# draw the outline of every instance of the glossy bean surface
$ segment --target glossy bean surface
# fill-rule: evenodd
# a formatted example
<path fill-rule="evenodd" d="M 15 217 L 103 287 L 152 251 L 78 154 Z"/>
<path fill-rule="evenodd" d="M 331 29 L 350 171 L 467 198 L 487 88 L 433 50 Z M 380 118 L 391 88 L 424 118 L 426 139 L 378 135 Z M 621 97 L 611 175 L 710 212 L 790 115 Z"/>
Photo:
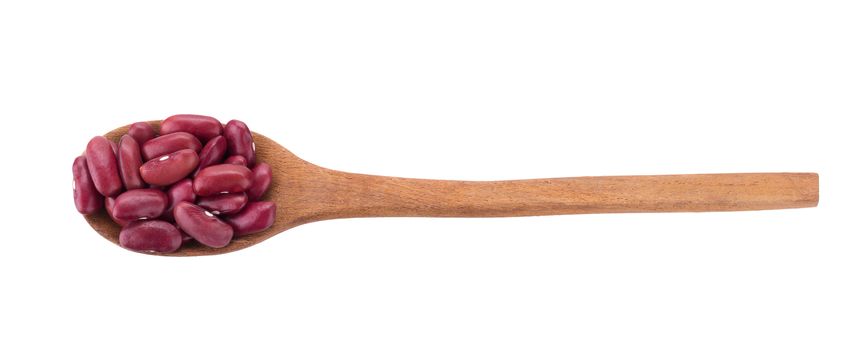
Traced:
<path fill-rule="evenodd" d="M 176 204 L 182 202 L 188 202 L 192 203 L 195 202 L 196 198 L 192 188 L 192 180 L 188 179 L 184 179 L 170 186 L 166 193 L 168 198 L 169 205 L 163 215 L 163 217 L 170 220 L 174 220 L 173 211 Z"/>
<path fill-rule="evenodd" d="M 276 212 L 276 203 L 267 201 L 261 201 L 248 203 L 242 211 L 236 214 L 225 216 L 224 220 L 234 228 L 234 235 L 237 237 L 262 231 L 272 226 L 275 220 Z"/>
<path fill-rule="evenodd" d="M 149 160 L 184 149 L 189 149 L 198 152 L 201 150 L 202 146 L 200 142 L 196 137 L 189 133 L 183 132 L 176 132 L 169 134 L 163 135 L 150 140 L 143 144 L 141 148 L 142 155 L 145 160 Z"/>
<path fill-rule="evenodd" d="M 139 146 L 135 139 L 129 135 L 125 135 L 121 137 L 118 147 L 118 161 L 120 177 L 126 190 L 138 189 L 145 187 L 144 183 L 139 170 L 142 165 L 142 159 Z"/>
<path fill-rule="evenodd" d="M 163 191 L 152 189 L 136 189 L 127 191 L 116 197 L 115 204 L 112 211 L 114 217 L 118 219 L 126 220 L 149 219 L 156 218 L 162 215 L 168 204 L 168 200 L 167 196 Z"/>
<path fill-rule="evenodd" d="M 219 248 L 226 246 L 232 238 L 234 232 L 232 226 L 218 219 L 215 215 L 196 205 L 186 202 L 182 202 L 177 204 L 174 210 L 174 214 L 176 222 L 181 229 L 200 243 L 210 247 Z"/>
<path fill-rule="evenodd" d="M 226 194 L 220 194 L 199 198 L 196 203 L 198 205 L 216 215 L 236 213 L 240 211 L 248 202 L 248 196 L 244 193 L 228 193 Z"/>
<path fill-rule="evenodd" d="M 241 155 L 247 160 L 248 166 L 252 167 L 255 163 L 255 146 L 253 142 L 252 134 L 246 124 L 237 120 L 231 120 L 226 125 L 224 129 L 224 135 L 228 142 L 228 155 Z"/>
<path fill-rule="evenodd" d="M 149 251 L 165 253 L 174 252 L 181 246 L 182 238 L 180 231 L 174 226 L 168 222 L 157 220 L 146 220 L 144 221 L 136 221 L 129 224 L 120 231 L 119 238 L 119 245 L 127 249 L 137 251 Z"/>
<path fill-rule="evenodd" d="M 256 165 L 252 170 L 252 186 L 246 191 L 250 201 L 256 201 L 262 197 L 269 187 L 272 181 L 272 168 L 266 163 L 263 162 Z"/>
<path fill-rule="evenodd" d="M 203 143 L 223 133 L 223 128 L 218 120 L 209 116 L 186 114 L 179 114 L 166 118 L 161 125 L 161 134 L 164 135 L 177 132 L 187 132 L 194 135 Z"/>
<path fill-rule="evenodd" d="M 87 166 L 95 187 L 101 194 L 108 197 L 117 195 L 122 189 L 122 183 L 119 175 L 118 166 L 115 154 L 109 140 L 102 136 L 96 136 L 91 139 L 86 148 L 85 154 Z"/>
<path fill-rule="evenodd" d="M 201 170 L 197 175 L 193 182 L 193 188 L 195 193 L 200 196 L 208 196 L 223 193 L 236 193 L 245 192 L 252 184 L 252 173 L 247 167 L 229 164 L 220 164 L 218 165 L 213 165 Z"/>
<path fill-rule="evenodd" d="M 179 151 L 150 160 L 143 164 L 140 169 L 141 176 L 145 182 L 151 185 L 162 186 L 167 186 L 179 181 L 188 176 L 198 165 L 199 159 L 195 151 L 189 149 L 179 150 Z"/>
<path fill-rule="evenodd" d="M 223 164 L 229 164 L 243 166 L 247 167 L 247 162 L 246 158 L 240 155 L 234 155 L 227 157 L 223 162 Z"/>
<path fill-rule="evenodd" d="M 227 142 L 224 136 L 216 136 L 207 142 L 200 152 L 199 154 L 200 162 L 195 173 L 211 165 L 220 163 L 225 155 L 227 148 Z"/>
<path fill-rule="evenodd" d="M 96 189 L 89 173 L 85 156 L 80 156 L 74 159 L 72 170 L 73 170 L 73 195 L 74 201 L 77 211 L 83 214 L 92 214 L 98 211 L 103 206 L 103 197 Z"/>
<path fill-rule="evenodd" d="M 137 141 L 138 145 L 142 145 L 156 136 L 155 132 L 153 128 L 150 124 L 143 122 L 137 122 L 132 124 L 131 124 L 128 131 L 128 135 L 132 137 Z"/>

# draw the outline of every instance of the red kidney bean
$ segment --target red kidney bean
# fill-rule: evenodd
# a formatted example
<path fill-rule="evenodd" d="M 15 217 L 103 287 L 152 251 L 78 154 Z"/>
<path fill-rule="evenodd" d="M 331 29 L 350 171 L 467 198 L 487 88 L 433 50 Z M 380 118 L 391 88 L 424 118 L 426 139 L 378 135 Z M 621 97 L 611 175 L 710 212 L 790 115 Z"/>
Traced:
<path fill-rule="evenodd" d="M 183 132 L 174 133 L 163 135 L 150 140 L 143 144 L 141 149 L 144 160 L 149 160 L 155 158 L 184 149 L 190 149 L 198 153 L 202 147 L 201 143 L 196 137 L 189 133 Z"/>
<path fill-rule="evenodd" d="M 242 166 L 247 166 L 247 161 L 245 157 L 238 155 L 234 155 L 227 157 L 223 162 L 223 164 L 230 164 Z"/>
<path fill-rule="evenodd" d="M 115 204 L 112 211 L 114 216 L 119 219 L 125 220 L 148 219 L 152 219 L 161 216 L 168 204 L 168 199 L 166 194 L 160 190 L 150 189 L 136 189 L 127 191 L 116 197 Z"/>
<path fill-rule="evenodd" d="M 228 142 L 228 151 L 230 155 L 241 155 L 247 160 L 248 166 L 252 167 L 255 163 L 255 145 L 253 141 L 252 134 L 246 124 L 237 120 L 231 120 L 226 125 L 224 129 L 224 135 Z"/>
<path fill-rule="evenodd" d="M 74 159 L 72 170 L 73 170 L 73 195 L 76 208 L 81 214 L 92 214 L 98 211 L 101 207 L 103 203 L 103 197 L 96 189 L 89 173 L 85 156 L 80 156 Z"/>
<path fill-rule="evenodd" d="M 140 171 L 142 177 L 145 182 L 152 185 L 163 186 L 170 185 L 184 178 L 188 175 L 197 167 L 199 160 L 195 151 L 188 149 L 184 149 L 148 161 L 141 166 Z"/>
<path fill-rule="evenodd" d="M 125 220 L 116 218 L 113 214 L 113 209 L 115 205 L 115 198 L 111 197 L 106 197 L 104 201 L 104 205 L 108 214 L 114 222 L 118 224 L 123 227 L 129 223 L 134 220 Z"/>
<path fill-rule="evenodd" d="M 165 135 L 176 132 L 187 132 L 192 134 L 198 138 L 201 142 L 205 142 L 221 134 L 223 129 L 221 123 L 216 119 L 208 116 L 187 114 L 179 114 L 166 118 L 161 124 L 161 134 Z"/>
<path fill-rule="evenodd" d="M 252 170 L 252 186 L 246 191 L 250 201 L 256 201 L 262 197 L 269 187 L 272 180 L 272 168 L 266 163 L 263 162 L 256 165 Z"/>
<path fill-rule="evenodd" d="M 141 177 L 139 170 L 142 165 L 142 161 L 139 146 L 134 138 L 129 135 L 125 135 L 120 139 L 119 146 L 118 163 L 121 178 L 125 188 L 128 190 L 142 188 L 146 186 Z"/>
<path fill-rule="evenodd" d="M 152 126 L 145 122 L 137 122 L 130 125 L 128 132 L 128 134 L 132 136 L 139 145 L 143 145 L 148 141 L 154 138 L 156 134 Z"/>
<path fill-rule="evenodd" d="M 169 201 L 169 205 L 166 211 L 164 212 L 163 217 L 170 220 L 174 220 L 173 211 L 176 204 L 180 202 L 187 202 L 194 203 L 196 198 L 192 188 L 192 180 L 188 179 L 184 179 L 170 186 L 166 193 Z"/>
<path fill-rule="evenodd" d="M 196 240 L 205 245 L 210 247 L 219 248 L 226 246 L 232 238 L 234 232 L 232 227 L 219 219 L 213 214 L 196 205 L 185 202 L 179 202 L 174 209 L 175 220 L 181 229 Z"/>
<path fill-rule="evenodd" d="M 193 188 L 195 193 L 200 196 L 208 196 L 221 193 L 234 193 L 245 192 L 252 184 L 252 173 L 248 168 L 241 166 L 229 164 L 220 164 L 218 165 L 213 165 L 201 170 L 197 175 L 193 182 Z"/>
<path fill-rule="evenodd" d="M 181 246 L 182 238 L 180 231 L 173 225 L 164 221 L 156 220 L 146 220 L 144 221 L 136 221 L 129 224 L 120 231 L 119 238 L 119 244 L 124 248 L 135 251 L 151 251 L 165 253 L 174 252 Z"/>
<path fill-rule="evenodd" d="M 108 140 L 110 143 L 114 156 L 118 157 L 118 145 L 115 141 L 108 139 Z"/>
<path fill-rule="evenodd" d="M 219 163 L 223 158 L 226 152 L 227 146 L 227 140 L 222 136 L 216 136 L 207 142 L 200 152 L 199 157 L 200 158 L 199 165 L 194 174 L 194 176 L 202 169 L 211 165 Z"/>
<path fill-rule="evenodd" d="M 91 139 L 87 146 L 85 154 L 89 173 L 98 192 L 105 196 L 114 196 L 122 190 L 122 183 L 119 174 L 117 162 L 109 140 L 102 136 L 96 136 Z"/>
<path fill-rule="evenodd" d="M 267 201 L 262 201 L 248 203 L 243 210 L 237 214 L 225 216 L 224 220 L 234 228 L 235 237 L 239 237 L 245 235 L 259 232 L 267 229 L 271 227 L 275 221 L 276 209 L 276 203 Z"/>
<path fill-rule="evenodd" d="M 228 193 L 226 194 L 221 194 L 199 198 L 196 204 L 211 212 L 216 215 L 236 213 L 242 209 L 248 203 L 248 196 L 244 193 Z"/>

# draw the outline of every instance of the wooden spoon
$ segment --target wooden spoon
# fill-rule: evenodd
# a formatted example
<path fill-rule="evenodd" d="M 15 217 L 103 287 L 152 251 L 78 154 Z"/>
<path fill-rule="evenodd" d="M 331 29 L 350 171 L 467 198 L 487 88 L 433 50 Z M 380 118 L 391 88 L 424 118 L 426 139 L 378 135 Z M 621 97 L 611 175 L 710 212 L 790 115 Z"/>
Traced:
<path fill-rule="evenodd" d="M 370 217 L 497 217 L 604 213 L 737 211 L 815 207 L 818 202 L 818 175 L 814 173 L 759 173 L 644 176 L 609 176 L 500 181 L 453 181 L 414 179 L 356 174 L 327 169 L 310 163 L 296 156 L 274 141 L 258 133 L 253 133 L 258 161 L 269 163 L 273 170 L 272 186 L 262 200 L 277 202 L 276 222 L 268 230 L 234 239 L 227 247 L 210 248 L 194 242 L 173 253 L 150 253 L 155 255 L 184 256 L 214 255 L 231 252 L 252 246 L 296 226 L 316 221 L 343 218 Z M 103 210 L 97 214 L 86 216 L 86 220 L 103 237 L 117 245 L 120 228 Z M 107 138 L 116 141 L 127 132 L 129 125 L 106 133 Z M 155 130 L 159 130 L 160 121 L 152 121 Z"/>

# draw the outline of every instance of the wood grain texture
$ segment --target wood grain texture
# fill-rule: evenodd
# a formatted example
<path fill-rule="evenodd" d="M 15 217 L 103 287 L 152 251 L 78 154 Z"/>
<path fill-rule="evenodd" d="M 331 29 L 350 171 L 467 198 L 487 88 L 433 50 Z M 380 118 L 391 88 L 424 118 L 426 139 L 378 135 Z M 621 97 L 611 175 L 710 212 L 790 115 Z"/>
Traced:
<path fill-rule="evenodd" d="M 156 255 L 189 256 L 222 254 L 249 247 L 295 226 L 316 221 L 343 218 L 370 217 L 497 217 L 602 213 L 736 211 L 815 207 L 818 202 L 818 175 L 813 173 L 766 173 L 585 177 L 500 181 L 456 181 L 413 179 L 356 174 L 326 169 L 302 160 L 271 139 L 254 132 L 258 161 L 269 163 L 273 170 L 273 180 L 270 190 L 262 199 L 277 202 L 277 216 L 274 225 L 266 231 L 236 239 L 226 247 L 217 249 L 192 244 L 174 253 Z M 103 212 L 85 217 L 91 226 L 105 238 L 117 244 L 120 228 Z M 105 134 L 110 139 L 116 140 L 128 130 L 127 125 Z M 149 122 L 158 130 L 159 122 Z"/>

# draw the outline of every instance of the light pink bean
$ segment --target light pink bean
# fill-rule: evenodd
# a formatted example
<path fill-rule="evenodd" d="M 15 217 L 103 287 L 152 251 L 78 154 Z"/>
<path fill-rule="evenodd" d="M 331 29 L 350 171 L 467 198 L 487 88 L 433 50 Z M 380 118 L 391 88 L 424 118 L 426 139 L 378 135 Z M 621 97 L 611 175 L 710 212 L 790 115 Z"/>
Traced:
<path fill-rule="evenodd" d="M 102 136 L 96 136 L 91 139 L 87 146 L 85 154 L 89 173 L 98 192 L 105 196 L 116 196 L 122 189 L 122 183 L 119 174 L 116 157 L 109 140 Z"/>
<path fill-rule="evenodd" d="M 228 245 L 233 236 L 234 231 L 230 225 L 225 223 L 209 212 L 200 207 L 190 203 L 184 202 L 179 202 L 174 209 L 174 214 L 176 222 L 183 231 L 199 242 L 207 246 L 215 248 L 220 248 Z"/>
<path fill-rule="evenodd" d="M 102 208 L 103 201 L 103 197 L 96 189 L 90 176 L 85 156 L 78 156 L 73 163 L 73 195 L 76 208 L 81 214 L 93 214 Z"/>

